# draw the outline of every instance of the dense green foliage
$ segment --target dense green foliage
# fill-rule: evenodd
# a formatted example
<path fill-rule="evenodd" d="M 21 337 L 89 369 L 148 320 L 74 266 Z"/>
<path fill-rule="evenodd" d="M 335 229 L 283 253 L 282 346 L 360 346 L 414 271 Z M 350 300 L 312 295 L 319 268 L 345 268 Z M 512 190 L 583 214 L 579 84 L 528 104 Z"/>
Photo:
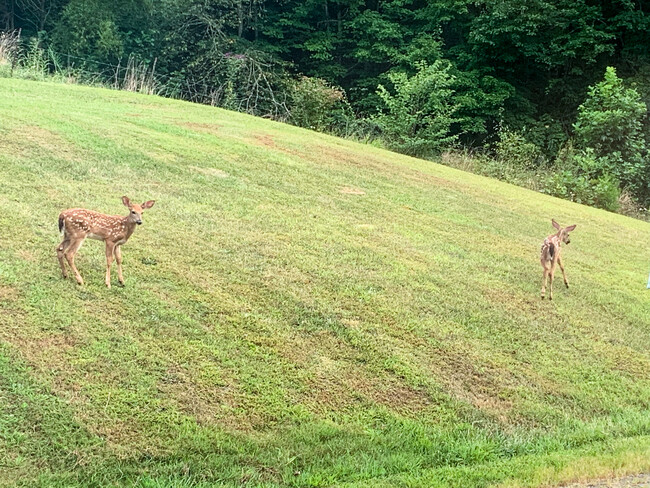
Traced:
<path fill-rule="evenodd" d="M 636 196 L 645 202 L 650 195 L 648 190 L 650 171 L 650 162 L 646 160 L 648 155 L 642 129 L 643 120 L 647 115 L 647 107 L 636 90 L 632 88 L 625 88 L 613 68 L 608 68 L 603 81 L 590 88 L 587 99 L 579 108 L 579 113 L 574 128 L 578 146 L 589 151 L 582 157 L 587 161 L 581 165 L 587 172 L 613 176 Z"/>
<path fill-rule="evenodd" d="M 89 71 L 109 81 L 117 78 L 131 56 L 155 71 L 160 92 L 339 134 L 382 139 L 389 148 L 428 158 L 452 141 L 468 148 L 493 151 L 502 129 L 521 135 L 543 156 L 536 161 L 546 171 L 571 171 L 579 165 L 553 167 L 558 154 L 572 137 L 582 159 L 593 157 L 607 166 L 607 176 L 642 205 L 650 204 L 647 183 L 650 167 L 645 149 L 650 138 L 650 123 L 642 104 L 650 101 L 650 5 L 646 2 L 569 0 L 251 0 L 0 0 L 0 29 L 23 29 L 23 38 L 38 38 L 41 47 L 58 54 L 58 63 L 78 69 L 77 79 Z M 398 94 L 405 80 L 418 80 L 422 66 L 444 66 L 447 79 L 427 103 L 405 107 L 415 101 Z M 618 70 L 618 81 L 612 82 L 613 70 L 604 83 L 626 95 L 608 98 L 608 107 L 598 116 L 600 97 L 608 97 L 599 84 L 608 66 Z M 626 123 L 607 143 L 593 143 L 595 137 L 614 126 L 617 110 Z M 590 182 L 594 177 L 583 172 L 572 176 Z M 444 116 L 432 99 L 445 100 Z M 620 148 L 620 136 L 633 138 Z M 591 146 L 592 155 L 583 152 Z"/>
<path fill-rule="evenodd" d="M 448 73 L 449 67 L 437 60 L 433 65 L 429 66 L 424 63 L 418 66 L 418 72 L 410 78 L 403 72 L 390 73 L 387 77 L 394 88 L 395 94 L 390 93 L 382 84 L 378 88 L 378 94 L 382 102 L 380 112 L 374 119 L 379 127 L 387 146 L 402 153 L 416 156 L 438 152 L 450 146 L 456 138 L 451 134 L 450 127 L 455 122 L 453 115 L 457 108 L 453 103 L 453 92 L 450 88 L 454 80 Z"/>
<path fill-rule="evenodd" d="M 135 93 L 63 84 L 0 78 L 0 396 L 0 486 L 32 488 L 328 488 L 466 488 L 555 486 L 572 480 L 650 470 L 650 294 L 646 288 L 650 224 L 356 142 L 222 109 Z M 56 218 L 62 209 L 79 206 L 125 216 L 120 197 L 157 200 L 124 248 L 125 287 L 104 285 L 105 260 L 102 243 L 88 239 L 75 260 L 87 284 L 82 287 L 62 278 L 54 250 L 60 239 Z M 557 277 L 554 302 L 540 300 L 539 244 L 552 230 L 551 216 L 563 224 L 579 224 L 562 254 L 572 288 L 566 290 Z M 506 134 L 496 150 L 500 158 L 509 158 L 509 148 L 529 145 L 515 134 Z"/>

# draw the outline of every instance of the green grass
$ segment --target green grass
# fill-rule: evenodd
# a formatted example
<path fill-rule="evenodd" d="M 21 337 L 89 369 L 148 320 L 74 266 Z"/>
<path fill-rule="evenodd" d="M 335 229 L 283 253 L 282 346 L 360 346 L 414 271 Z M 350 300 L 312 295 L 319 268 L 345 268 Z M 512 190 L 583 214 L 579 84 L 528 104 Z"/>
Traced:
<path fill-rule="evenodd" d="M 529 486 L 650 469 L 650 291 L 646 290 L 650 225 L 441 166 L 285 125 L 189 103 L 85 87 L 0 79 L 0 486 L 138 486 L 143 487 L 274 486 Z M 104 288 L 103 244 L 88 240 L 76 262 L 87 284 L 82 287 L 61 278 L 54 250 L 59 241 L 56 216 L 64 208 L 85 207 L 113 214 L 125 213 L 119 197 L 157 201 L 124 249 L 125 287 Z M 542 239 L 551 232 L 550 219 L 578 226 L 563 254 L 572 289 L 556 281 L 554 302 L 538 299 L 542 272 L 538 259 Z"/>

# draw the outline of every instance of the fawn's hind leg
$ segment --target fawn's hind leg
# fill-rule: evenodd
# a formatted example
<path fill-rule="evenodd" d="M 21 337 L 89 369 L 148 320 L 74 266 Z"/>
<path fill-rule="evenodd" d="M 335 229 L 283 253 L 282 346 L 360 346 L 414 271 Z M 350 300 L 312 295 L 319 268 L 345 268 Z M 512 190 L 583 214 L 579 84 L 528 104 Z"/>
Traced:
<path fill-rule="evenodd" d="M 550 268 L 546 262 L 542 261 L 542 265 L 544 269 L 543 274 L 541 293 L 541 299 L 543 300 L 545 297 L 545 295 L 547 280 L 549 274 Z"/>
<path fill-rule="evenodd" d="M 80 274 L 75 265 L 74 260 L 75 255 L 81 246 L 84 240 L 83 237 L 79 239 L 73 240 L 64 252 L 64 256 L 71 268 L 79 285 L 83 285 L 83 280 Z"/>
<path fill-rule="evenodd" d="M 63 277 L 66 278 L 68 277 L 66 268 L 64 260 L 66 250 L 70 244 L 70 240 L 65 236 L 64 239 L 56 248 L 57 258 L 59 262 Z"/>
<path fill-rule="evenodd" d="M 562 272 L 565 285 L 566 285 L 566 288 L 569 288 L 569 284 L 568 281 L 563 264 L 560 256 L 558 256 L 558 263 Z"/>
<path fill-rule="evenodd" d="M 549 294 L 548 299 L 551 300 L 553 299 L 553 287 L 554 275 L 557 262 L 555 261 L 551 263 L 550 269 L 548 273 L 549 277 Z"/>

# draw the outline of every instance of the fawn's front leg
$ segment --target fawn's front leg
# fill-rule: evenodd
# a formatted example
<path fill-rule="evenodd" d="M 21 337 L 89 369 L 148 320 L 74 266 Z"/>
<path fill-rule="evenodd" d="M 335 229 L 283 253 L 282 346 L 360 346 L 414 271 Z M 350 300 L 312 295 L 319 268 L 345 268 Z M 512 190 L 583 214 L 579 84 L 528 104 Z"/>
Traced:
<path fill-rule="evenodd" d="M 115 255 L 117 266 L 119 283 L 124 286 L 124 280 L 122 272 L 122 262 L 121 247 L 122 246 L 118 245 L 115 248 Z"/>
<path fill-rule="evenodd" d="M 114 256 L 115 244 L 106 240 L 106 274 L 105 283 L 108 288 L 111 288 L 110 278 L 110 270 L 113 258 Z"/>

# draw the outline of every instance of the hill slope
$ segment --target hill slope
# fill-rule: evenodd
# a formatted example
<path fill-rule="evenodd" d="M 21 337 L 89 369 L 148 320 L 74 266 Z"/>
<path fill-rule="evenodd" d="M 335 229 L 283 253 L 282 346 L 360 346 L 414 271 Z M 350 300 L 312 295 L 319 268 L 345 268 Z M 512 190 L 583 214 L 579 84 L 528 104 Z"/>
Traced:
<path fill-rule="evenodd" d="M 646 290 L 650 225 L 423 161 L 288 126 L 204 106 L 108 90 L 0 79 L 0 466 L 0 483 L 49 486 L 233 486 L 485 486 L 496 483 L 527 485 L 650 469 L 650 292 Z M 157 200 L 124 249 L 125 287 L 104 288 L 103 244 L 89 240 L 79 253 L 77 264 L 87 283 L 83 288 L 61 278 L 55 256 L 58 212 L 68 207 L 84 207 L 115 214 L 126 213 L 119 200 L 124 193 L 137 201 Z M 563 255 L 572 287 L 566 291 L 558 278 L 553 302 L 539 301 L 541 240 L 552 232 L 550 218 L 578 226 Z"/>

